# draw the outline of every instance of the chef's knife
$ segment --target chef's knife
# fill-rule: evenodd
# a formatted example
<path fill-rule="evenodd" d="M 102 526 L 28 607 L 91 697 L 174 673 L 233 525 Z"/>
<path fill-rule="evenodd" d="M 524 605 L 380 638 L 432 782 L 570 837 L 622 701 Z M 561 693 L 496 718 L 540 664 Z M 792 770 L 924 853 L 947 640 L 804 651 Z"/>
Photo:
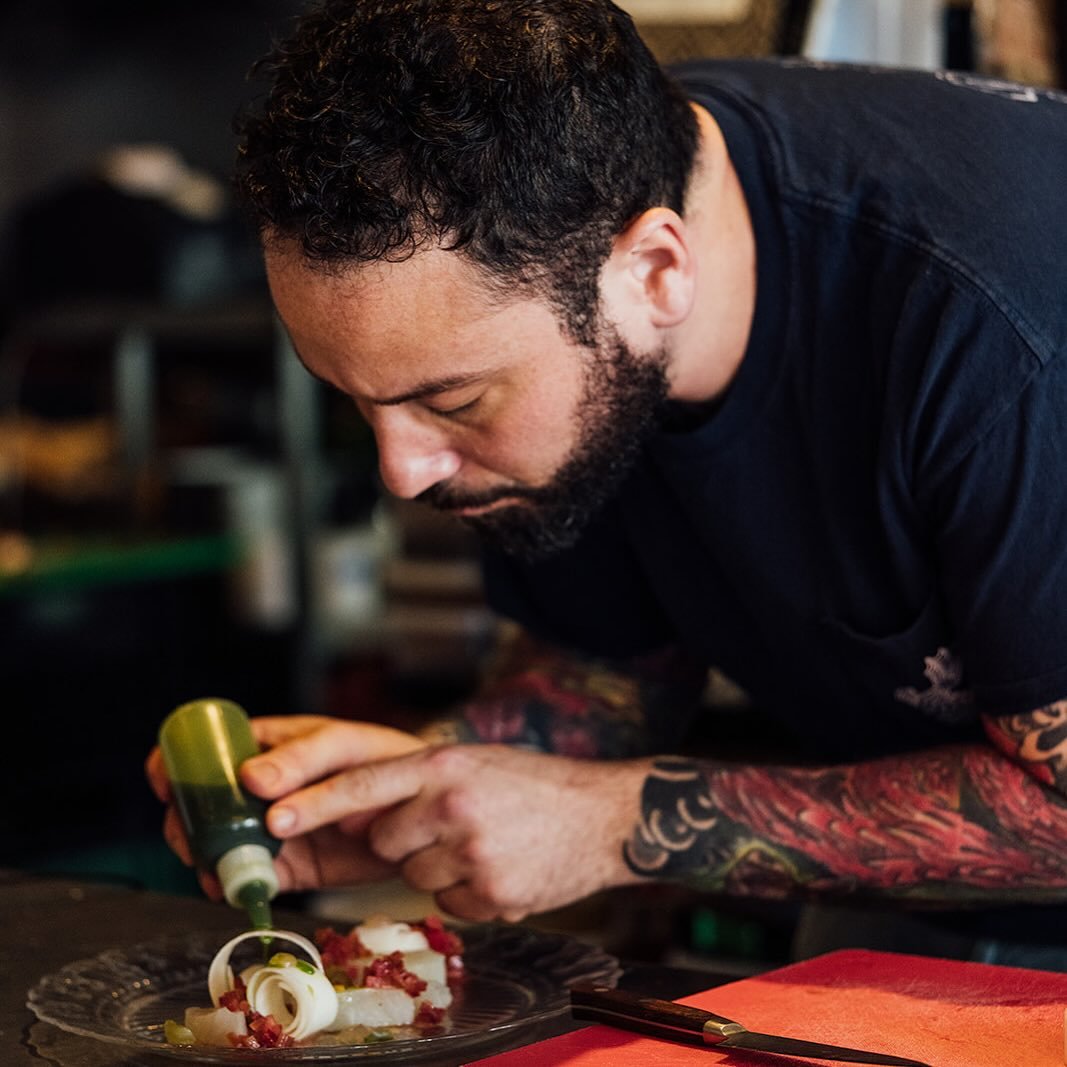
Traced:
<path fill-rule="evenodd" d="M 930 1067 L 919 1061 L 880 1053 L 748 1031 L 742 1024 L 707 1011 L 597 985 L 577 984 L 570 989 L 571 1013 L 575 1019 L 593 1021 L 672 1040 L 735 1049 L 746 1049 L 781 1055 L 893 1067 Z"/>

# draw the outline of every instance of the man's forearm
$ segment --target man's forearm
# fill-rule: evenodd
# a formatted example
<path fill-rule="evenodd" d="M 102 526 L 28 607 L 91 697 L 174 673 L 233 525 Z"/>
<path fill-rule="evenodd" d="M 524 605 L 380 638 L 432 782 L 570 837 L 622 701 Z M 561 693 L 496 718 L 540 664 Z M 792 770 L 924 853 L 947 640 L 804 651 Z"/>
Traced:
<path fill-rule="evenodd" d="M 656 760 L 642 787 L 641 818 L 623 849 L 626 862 L 634 873 L 655 879 L 682 880 L 709 890 L 766 897 L 857 892 L 901 899 L 972 902 L 1063 898 L 1067 889 L 1067 808 L 1061 798 L 993 749 L 974 744 L 853 765 L 827 768 L 743 767 L 669 757 Z"/>
<path fill-rule="evenodd" d="M 505 644 L 477 695 L 448 719 L 421 731 L 424 738 L 435 743 L 498 743 L 530 747 L 540 751 L 578 758 L 620 759 L 660 751 L 674 740 L 662 732 L 685 722 L 700 693 L 705 672 L 669 650 L 626 665 L 566 656 L 521 634 Z"/>

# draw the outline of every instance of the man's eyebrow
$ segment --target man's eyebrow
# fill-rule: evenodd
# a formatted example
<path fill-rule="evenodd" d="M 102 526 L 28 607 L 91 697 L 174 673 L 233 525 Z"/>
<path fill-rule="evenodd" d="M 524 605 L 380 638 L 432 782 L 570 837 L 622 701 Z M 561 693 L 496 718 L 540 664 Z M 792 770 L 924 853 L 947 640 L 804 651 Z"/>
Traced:
<path fill-rule="evenodd" d="M 485 379 L 487 373 L 480 371 L 445 376 L 425 381 L 400 394 L 384 398 L 368 398 L 368 402 L 378 406 L 394 406 L 420 399 L 472 384 Z"/>
<path fill-rule="evenodd" d="M 449 375 L 419 383 L 410 390 L 394 396 L 378 399 L 368 397 L 366 401 L 377 406 L 395 406 L 479 382 L 489 376 L 490 371 L 475 371 L 462 374 Z M 290 341 L 293 352 L 308 374 L 314 379 L 331 388 L 337 388 L 329 382 L 311 370 L 294 343 Z"/>

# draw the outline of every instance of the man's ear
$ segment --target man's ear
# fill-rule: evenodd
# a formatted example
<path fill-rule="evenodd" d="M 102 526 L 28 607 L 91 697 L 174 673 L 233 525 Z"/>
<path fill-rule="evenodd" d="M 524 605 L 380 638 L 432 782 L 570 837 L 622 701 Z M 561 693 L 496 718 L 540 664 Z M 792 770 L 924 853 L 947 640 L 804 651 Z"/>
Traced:
<path fill-rule="evenodd" d="M 658 329 L 670 328 L 683 321 L 689 314 L 694 303 L 696 286 L 696 260 L 691 243 L 691 236 L 684 220 L 672 209 L 657 207 L 642 213 L 618 235 L 602 274 L 602 292 L 610 318 L 620 325 L 649 325 Z"/>

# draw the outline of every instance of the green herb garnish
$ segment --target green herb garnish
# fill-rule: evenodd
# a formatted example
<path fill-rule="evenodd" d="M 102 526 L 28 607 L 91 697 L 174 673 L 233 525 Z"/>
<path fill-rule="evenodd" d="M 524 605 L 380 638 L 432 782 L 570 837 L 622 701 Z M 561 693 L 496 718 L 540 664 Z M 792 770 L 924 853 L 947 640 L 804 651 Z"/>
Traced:
<path fill-rule="evenodd" d="M 372 1030 L 367 1033 L 363 1040 L 366 1043 L 376 1043 L 394 1040 L 394 1035 L 391 1031 L 385 1030 Z"/>

